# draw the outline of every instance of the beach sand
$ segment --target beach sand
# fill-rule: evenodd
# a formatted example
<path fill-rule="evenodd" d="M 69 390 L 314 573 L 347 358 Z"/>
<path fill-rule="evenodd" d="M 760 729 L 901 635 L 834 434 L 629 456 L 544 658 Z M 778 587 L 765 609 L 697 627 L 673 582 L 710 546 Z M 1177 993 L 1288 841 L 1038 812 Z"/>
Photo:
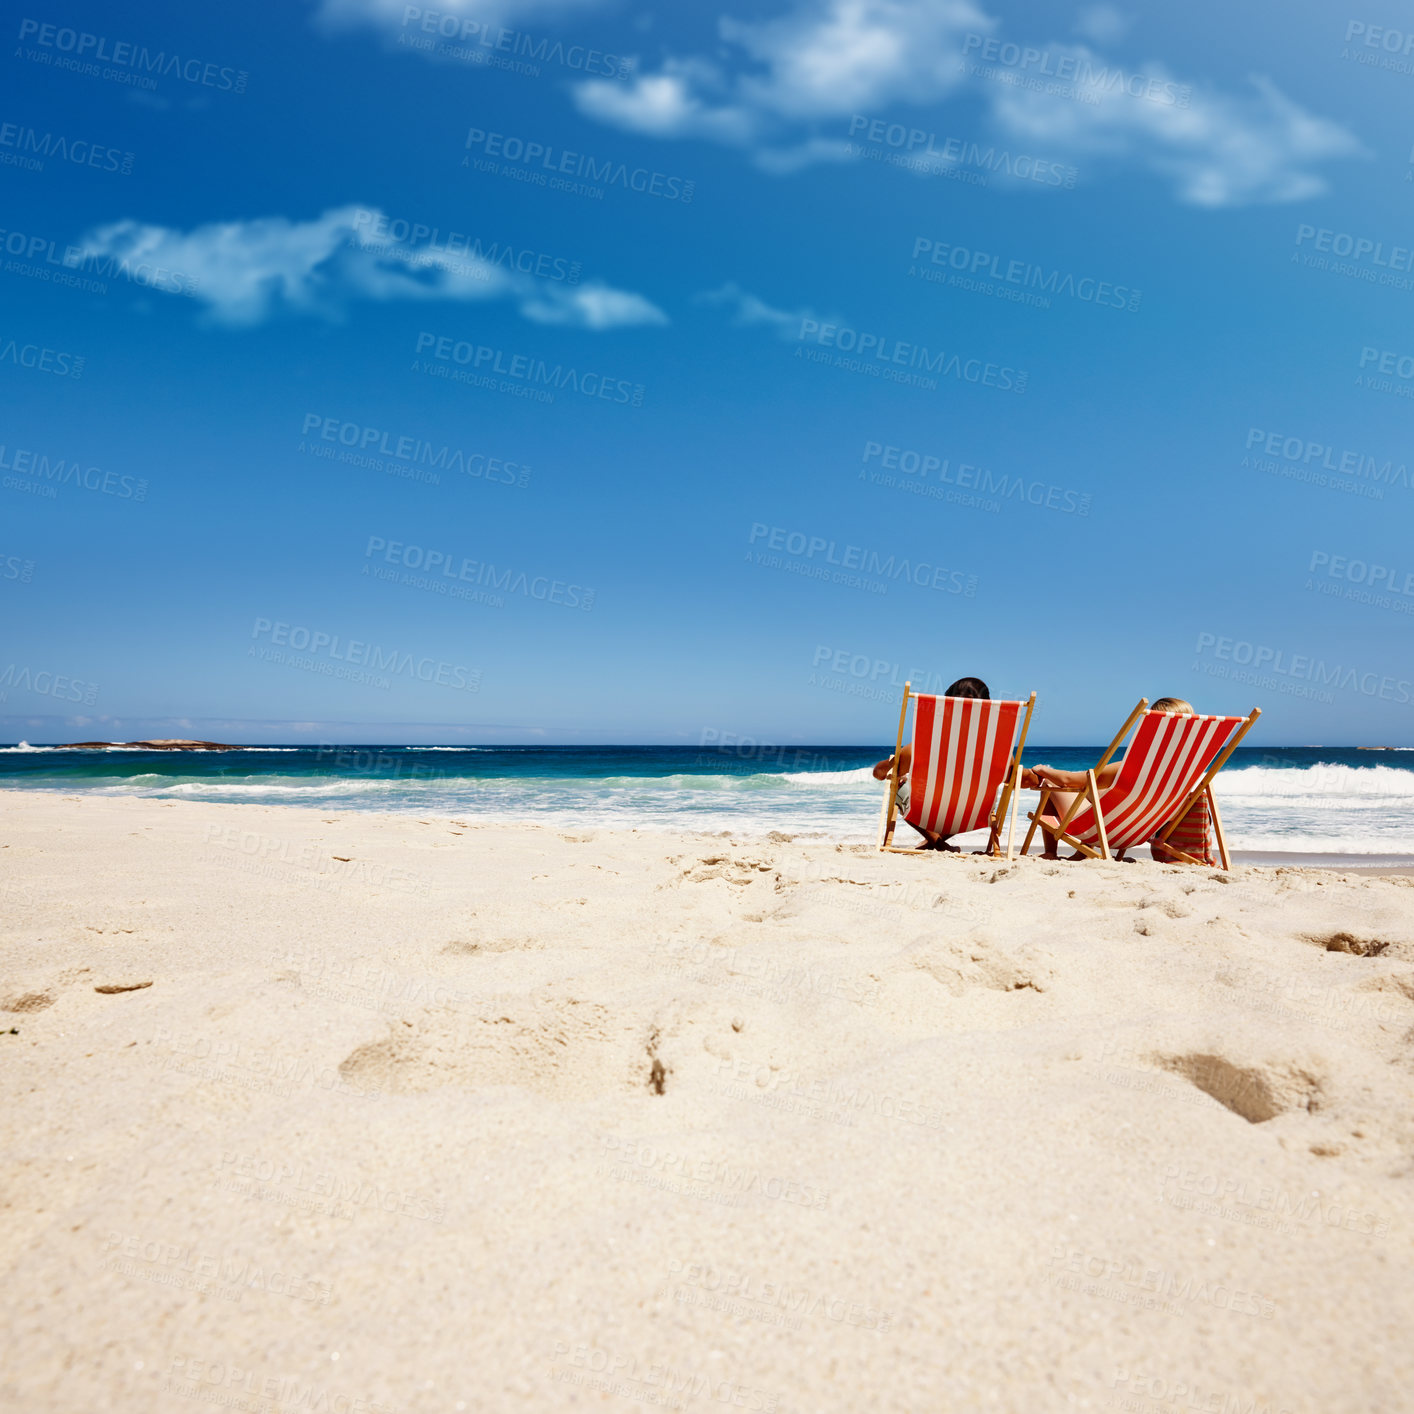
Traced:
<path fill-rule="evenodd" d="M 5 792 L 0 829 L 4 1088 L 0 1407 L 34 1411 L 191 1411 L 205 1406 L 328 1414 L 517 1409 L 861 1410 L 1393 1411 L 1414 1408 L 1414 880 L 1305 869 L 1236 869 L 893 856 L 826 842 L 458 824 L 443 819 Z"/>

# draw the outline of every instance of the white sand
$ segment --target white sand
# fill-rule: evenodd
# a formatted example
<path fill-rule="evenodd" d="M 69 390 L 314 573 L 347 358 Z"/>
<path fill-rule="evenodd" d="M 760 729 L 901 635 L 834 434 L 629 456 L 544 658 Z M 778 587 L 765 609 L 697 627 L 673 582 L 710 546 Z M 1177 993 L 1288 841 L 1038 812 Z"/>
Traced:
<path fill-rule="evenodd" d="M 1396 1411 L 1414 1405 L 1414 880 L 1283 869 L 1237 870 L 894 857 L 824 843 L 455 826 L 444 820 L 5 793 L 0 839 L 3 1050 L 3 1407 L 31 1411 L 190 1411 L 206 1405 L 319 1414 L 507 1409 L 878 1410 Z"/>

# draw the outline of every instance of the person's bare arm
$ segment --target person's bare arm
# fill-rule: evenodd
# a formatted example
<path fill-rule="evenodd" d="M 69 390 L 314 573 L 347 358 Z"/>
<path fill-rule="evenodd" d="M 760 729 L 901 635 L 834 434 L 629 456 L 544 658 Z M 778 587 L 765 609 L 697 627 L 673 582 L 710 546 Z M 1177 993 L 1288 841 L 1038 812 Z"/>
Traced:
<path fill-rule="evenodd" d="M 1054 789 L 1069 791 L 1083 791 L 1088 786 L 1088 773 L 1083 771 L 1066 771 L 1044 765 L 1038 765 L 1028 769 L 1023 778 L 1023 787 L 1034 789 L 1049 786 Z M 1113 784 L 1122 763 L 1113 761 L 1108 763 L 1096 773 L 1097 784 L 1102 790 Z"/>
<path fill-rule="evenodd" d="M 899 777 L 901 781 L 907 778 L 911 764 L 911 745 L 904 745 L 899 753 Z M 891 756 L 875 764 L 872 773 L 875 779 L 882 781 L 888 778 L 895 759 Z"/>

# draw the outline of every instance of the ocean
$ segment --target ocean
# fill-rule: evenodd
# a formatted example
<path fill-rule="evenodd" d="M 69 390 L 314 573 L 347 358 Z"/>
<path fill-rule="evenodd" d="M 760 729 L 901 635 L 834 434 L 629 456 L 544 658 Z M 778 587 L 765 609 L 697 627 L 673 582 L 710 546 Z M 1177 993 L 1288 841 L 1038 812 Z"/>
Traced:
<path fill-rule="evenodd" d="M 532 821 L 558 825 L 718 832 L 820 834 L 846 842 L 874 841 L 882 790 L 869 769 L 889 748 L 848 746 L 659 747 L 265 746 L 220 753 L 143 751 L 133 749 L 59 750 L 20 743 L 0 748 L 0 787 L 80 794 L 402 812 L 486 821 Z M 1311 748 L 1238 749 L 1219 778 L 1217 792 L 1230 845 L 1235 851 L 1364 856 L 1414 861 L 1414 749 Z M 1068 768 L 1093 766 L 1101 747 L 1038 747 L 1027 751 L 1027 760 Z M 1022 794 L 1022 812 L 1035 796 Z"/>

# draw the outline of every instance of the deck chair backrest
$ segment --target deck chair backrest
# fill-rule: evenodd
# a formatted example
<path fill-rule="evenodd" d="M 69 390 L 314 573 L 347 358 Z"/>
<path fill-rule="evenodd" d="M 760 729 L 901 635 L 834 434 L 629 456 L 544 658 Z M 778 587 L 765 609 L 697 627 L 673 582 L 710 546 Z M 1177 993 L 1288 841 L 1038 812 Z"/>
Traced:
<path fill-rule="evenodd" d="M 1010 764 L 1012 748 L 1024 702 L 916 695 L 909 805 L 905 818 L 909 823 L 946 836 L 984 828 Z"/>
<path fill-rule="evenodd" d="M 1143 713 L 1114 782 L 1099 794 L 1109 849 L 1116 852 L 1143 844 L 1172 817 L 1197 786 L 1233 734 L 1243 728 L 1247 718 L 1210 716 L 1182 716 L 1150 711 Z M 1066 831 L 1089 845 L 1100 838 L 1093 807 L 1087 801 L 1071 819 Z"/>

